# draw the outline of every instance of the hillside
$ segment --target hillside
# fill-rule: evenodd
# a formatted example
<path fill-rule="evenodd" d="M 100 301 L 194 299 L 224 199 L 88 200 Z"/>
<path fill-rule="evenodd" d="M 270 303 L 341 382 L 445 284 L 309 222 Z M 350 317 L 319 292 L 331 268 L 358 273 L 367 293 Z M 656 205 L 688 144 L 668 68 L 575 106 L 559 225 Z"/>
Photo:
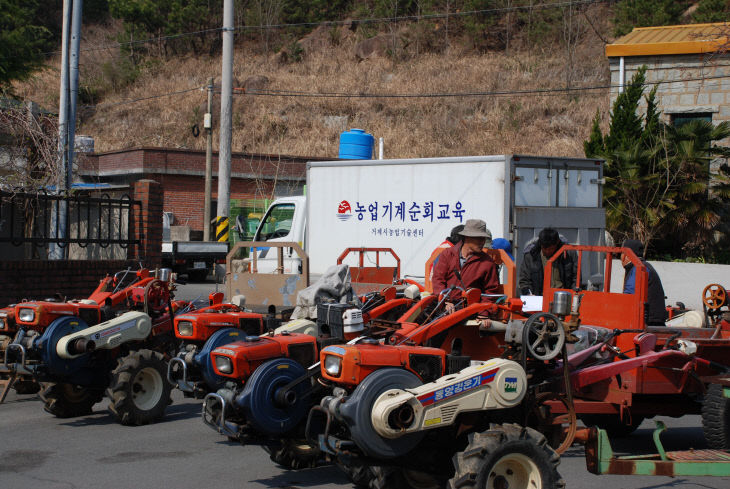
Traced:
<path fill-rule="evenodd" d="M 606 87 L 609 82 L 608 64 L 604 54 L 604 39 L 611 39 L 610 8 L 600 3 L 585 10 L 571 32 L 573 42 L 567 43 L 559 37 L 531 43 L 522 42 L 518 30 L 508 50 L 475 49 L 453 37 L 443 49 L 424 52 L 407 39 L 415 26 L 399 26 L 395 55 L 391 49 L 363 60 L 354 55 L 363 34 L 344 27 L 316 30 L 286 55 L 263 53 L 259 42 L 239 38 L 233 67 L 236 86 L 310 93 L 424 94 L 488 92 L 492 95 L 412 98 L 375 97 L 371 98 L 235 95 L 232 150 L 259 153 L 336 157 L 339 132 L 356 126 L 385 139 L 385 158 L 514 153 L 583 156 L 582 142 L 588 135 L 591 121 L 598 109 L 605 115 L 609 107 L 608 89 L 542 94 L 493 94 L 505 92 L 572 87 Z M 122 25 L 113 22 L 84 27 L 81 60 L 82 85 L 87 106 L 81 108 L 77 133 L 95 137 L 97 152 L 137 146 L 161 146 L 205 149 L 205 137 L 194 137 L 191 128 L 201 123 L 207 95 L 204 90 L 184 91 L 204 86 L 209 75 L 219 77 L 221 67 L 219 55 L 155 58 L 132 67 L 127 54 L 114 47 L 103 49 L 98 46 L 111 45 Z M 13 88 L 20 97 L 31 99 L 52 110 L 57 110 L 59 59 L 52 59 L 48 67 Z M 446 35 L 432 26 L 431 38 Z M 214 147 L 218 146 L 217 121 L 215 122 Z M 217 96 L 214 106 L 218 111 L 220 103 Z"/>

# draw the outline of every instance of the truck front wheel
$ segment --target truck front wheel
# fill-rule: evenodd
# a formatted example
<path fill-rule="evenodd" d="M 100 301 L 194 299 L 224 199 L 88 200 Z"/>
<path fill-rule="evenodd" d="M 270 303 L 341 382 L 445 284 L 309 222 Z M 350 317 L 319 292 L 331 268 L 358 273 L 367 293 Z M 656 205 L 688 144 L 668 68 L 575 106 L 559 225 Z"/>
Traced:
<path fill-rule="evenodd" d="M 465 450 L 452 457 L 456 475 L 448 482 L 448 489 L 489 489 L 505 487 L 514 487 L 538 489 L 565 488 L 565 482 L 557 471 L 560 457 L 547 443 L 545 437 L 535 430 L 514 424 L 493 425 L 488 431 L 469 434 L 469 443 Z"/>
<path fill-rule="evenodd" d="M 122 359 L 117 367 L 112 373 L 112 380 L 111 385 L 107 390 L 107 395 L 111 400 L 109 409 L 122 425 L 142 425 L 154 422 L 163 417 L 166 408 L 171 402 L 171 394 L 172 386 L 167 380 L 167 365 L 162 354 L 154 351 L 144 349 L 131 353 Z"/>

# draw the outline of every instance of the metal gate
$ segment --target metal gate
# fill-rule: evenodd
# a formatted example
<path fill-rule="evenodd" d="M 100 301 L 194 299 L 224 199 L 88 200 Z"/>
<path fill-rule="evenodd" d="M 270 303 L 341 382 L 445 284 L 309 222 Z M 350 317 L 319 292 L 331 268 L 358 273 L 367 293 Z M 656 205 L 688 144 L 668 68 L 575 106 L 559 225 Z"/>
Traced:
<path fill-rule="evenodd" d="M 133 224 L 135 216 L 141 210 L 141 201 L 135 201 L 127 194 L 113 198 L 106 193 L 94 198 L 87 193 L 78 192 L 66 195 L 43 192 L 16 192 L 0 191 L 0 243 L 9 243 L 17 247 L 27 243 L 41 247 L 52 245 L 65 248 L 74 243 L 83 249 L 92 244 L 105 248 L 115 244 L 123 248 L 139 243 L 139 239 L 133 239 Z"/>

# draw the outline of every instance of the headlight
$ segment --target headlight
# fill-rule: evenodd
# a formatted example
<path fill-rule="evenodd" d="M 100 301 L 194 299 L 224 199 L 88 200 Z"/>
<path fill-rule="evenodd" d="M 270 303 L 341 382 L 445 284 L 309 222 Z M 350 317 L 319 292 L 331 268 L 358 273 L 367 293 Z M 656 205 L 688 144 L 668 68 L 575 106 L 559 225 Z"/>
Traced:
<path fill-rule="evenodd" d="M 228 374 L 232 373 L 233 367 L 231 359 L 229 357 L 221 356 L 215 356 L 215 364 L 218 371 L 222 373 Z"/>
<path fill-rule="evenodd" d="M 20 321 L 27 322 L 33 322 L 35 318 L 35 313 L 34 309 L 28 308 L 21 308 L 18 313 L 18 318 Z"/>
<path fill-rule="evenodd" d="M 181 336 L 192 336 L 193 334 L 193 326 L 192 322 L 188 321 L 179 321 L 177 325 L 178 333 Z"/>
<path fill-rule="evenodd" d="M 332 355 L 328 355 L 325 357 L 324 366 L 325 370 L 329 375 L 333 377 L 337 377 L 340 375 L 342 362 L 342 358 L 337 356 Z"/>
<path fill-rule="evenodd" d="M 0 330 L 5 330 L 6 328 L 6 324 L 4 318 L 0 318 Z"/>

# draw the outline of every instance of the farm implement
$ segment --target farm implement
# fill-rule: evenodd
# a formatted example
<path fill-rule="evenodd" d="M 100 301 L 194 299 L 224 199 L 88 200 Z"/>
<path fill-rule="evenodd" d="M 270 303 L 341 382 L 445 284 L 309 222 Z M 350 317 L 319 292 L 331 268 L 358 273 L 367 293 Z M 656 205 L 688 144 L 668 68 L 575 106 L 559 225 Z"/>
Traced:
<path fill-rule="evenodd" d="M 172 318 L 175 311 L 189 306 L 185 302 L 173 301 L 174 285 L 169 269 L 162 269 L 153 274 L 144 269 L 133 273 L 133 283 L 123 286 L 129 272 L 119 275 L 107 283 L 111 290 L 99 292 L 87 300 L 63 303 L 47 302 L 26 302 L 16 305 L 14 310 L 18 331 L 13 342 L 6 347 L 3 368 L 10 376 L 23 374 L 46 386 L 41 395 L 46 411 L 58 417 L 74 417 L 91 413 L 93 405 L 101 400 L 105 393 L 110 400 L 109 410 L 120 423 L 137 425 L 150 423 L 162 417 L 170 399 L 171 385 L 166 381 L 167 359 L 177 351 L 177 340 L 172 332 Z M 129 310 L 117 316 L 121 309 Z"/>
<path fill-rule="evenodd" d="M 309 372 L 260 394 L 268 397 L 267 407 L 278 406 L 284 416 L 281 423 L 298 419 L 287 400 L 307 378 L 317 378 L 317 393 L 309 393 L 311 408 L 304 431 L 311 445 L 343 465 L 355 484 L 372 487 L 483 487 L 491 477 L 511 486 L 536 481 L 550 488 L 563 484 L 557 471 L 558 455 L 575 441 L 578 420 L 607 429 L 617 435 L 630 433 L 644 417 L 702 413 L 705 433 L 711 448 L 727 442 L 727 402 L 718 402 L 716 376 L 727 371 L 722 359 L 730 337 L 729 325 L 721 322 L 711 328 L 674 328 L 645 326 L 646 268 L 628 249 L 566 246 L 562 250 L 578 253 L 578 278 L 584 254 L 599 253 L 605 257 L 604 283 L 610 284 L 611 258 L 624 251 L 637 269 L 637 291 L 633 294 L 614 293 L 609 290 L 550 289 L 551 261 L 546 270 L 544 311 L 526 318 L 506 305 L 475 303 L 479 292 L 465 291 L 465 304 L 453 314 L 420 324 L 404 321 L 382 341 L 370 337 L 345 345 L 328 345 L 320 350 L 319 373 Z M 230 436 L 241 426 L 224 422 L 225 414 L 214 424 L 209 410 L 207 422 Z M 255 372 L 245 388 L 253 392 L 261 382 Z M 283 440 L 297 431 L 291 429 L 275 433 Z M 489 315 L 510 313 L 497 319 Z"/>
<path fill-rule="evenodd" d="M 284 445 L 282 451 L 273 453 L 271 458 L 284 466 L 297 467 L 312 464 L 316 460 L 310 456 L 306 461 L 287 447 L 306 447 L 302 440 L 307 410 L 325 394 L 318 364 L 314 364 L 317 352 L 339 347 L 326 345 L 343 342 L 343 335 L 321 339 L 316 345 L 312 341 L 292 335 L 277 335 L 266 339 L 284 344 L 294 341 L 308 341 L 312 346 L 309 350 L 310 357 L 303 364 L 284 357 L 250 368 L 244 352 L 251 351 L 252 346 L 240 343 L 225 346 L 213 351 L 217 368 L 224 362 L 231 363 L 233 374 L 243 384 L 234 389 L 220 391 L 207 397 L 204 406 L 204 422 L 229 437 L 248 443 L 255 442 L 273 447 Z M 352 332 L 349 339 L 357 336 L 353 341 L 376 344 L 385 343 L 391 348 L 391 342 L 407 341 L 412 344 L 422 344 L 439 336 L 439 341 L 454 346 L 448 361 L 452 366 L 464 361 L 461 351 L 472 348 L 467 343 L 475 337 L 473 332 L 468 341 L 455 340 L 449 336 L 451 327 L 483 312 L 502 320 L 520 309 L 522 303 L 517 299 L 512 299 L 499 306 L 488 302 L 482 304 L 479 292 L 474 290 L 460 298 L 460 310 L 454 315 L 446 315 L 443 307 L 450 294 L 459 295 L 455 287 L 442 297 L 429 296 L 412 303 L 409 309 L 394 320 L 385 319 L 385 312 L 403 304 L 408 298 L 396 297 L 394 288 L 387 288 L 377 296 L 383 304 L 368 311 L 367 302 L 362 314 L 367 328 Z M 442 358 L 435 364 L 431 354 L 413 358 L 406 355 L 396 360 L 398 365 L 403 362 L 426 376 L 436 377 L 441 374 L 440 365 L 445 362 L 446 354 L 443 349 L 429 348 L 432 353 Z M 509 263 L 510 281 L 504 288 L 513 291 L 514 266 L 507 256 L 498 251 L 493 252 L 500 262 Z M 486 327 L 500 328 L 506 324 L 496 320 L 486 323 Z M 340 318 L 332 318 L 340 323 L 347 321 L 348 311 L 343 311 Z M 477 332 L 479 322 L 467 327 Z M 340 328 L 330 326 L 331 330 L 347 331 Z M 287 457 L 275 456 L 286 451 Z M 237 362 L 246 366 L 239 369 Z"/>

